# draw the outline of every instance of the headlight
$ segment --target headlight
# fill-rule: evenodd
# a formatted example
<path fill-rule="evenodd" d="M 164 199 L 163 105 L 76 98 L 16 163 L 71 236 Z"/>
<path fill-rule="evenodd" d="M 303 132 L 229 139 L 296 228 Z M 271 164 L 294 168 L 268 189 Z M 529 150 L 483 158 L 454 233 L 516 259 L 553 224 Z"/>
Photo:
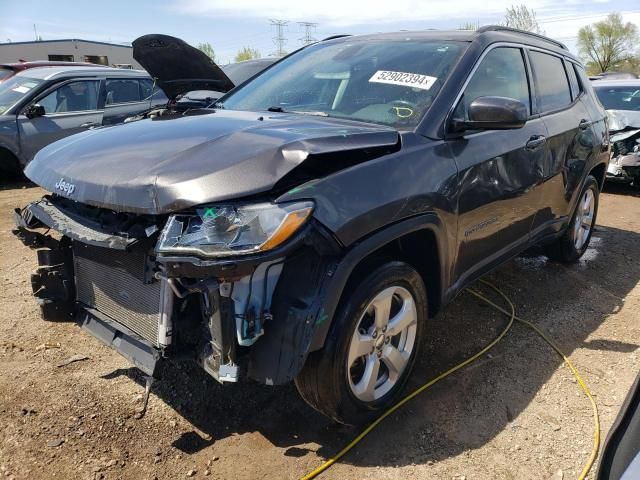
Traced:
<path fill-rule="evenodd" d="M 246 206 L 221 205 L 207 206 L 196 210 L 196 215 L 171 215 L 159 239 L 156 249 L 158 253 L 191 253 L 215 257 L 251 253 L 273 249 L 287 239 L 307 220 L 313 209 L 312 202 L 297 202 L 297 203 L 277 205 L 270 203 L 257 204 Z"/>

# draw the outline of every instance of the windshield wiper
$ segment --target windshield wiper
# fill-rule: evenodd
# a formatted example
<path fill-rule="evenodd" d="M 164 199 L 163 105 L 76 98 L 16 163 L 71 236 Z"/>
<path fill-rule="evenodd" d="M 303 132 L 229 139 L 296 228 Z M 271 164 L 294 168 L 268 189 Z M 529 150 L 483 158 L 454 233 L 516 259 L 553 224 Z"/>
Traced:
<path fill-rule="evenodd" d="M 270 112 L 285 113 L 290 113 L 307 115 L 318 116 L 328 117 L 330 115 L 325 112 L 319 111 L 306 111 L 290 110 L 286 110 L 279 106 L 272 106 L 266 109 Z"/>

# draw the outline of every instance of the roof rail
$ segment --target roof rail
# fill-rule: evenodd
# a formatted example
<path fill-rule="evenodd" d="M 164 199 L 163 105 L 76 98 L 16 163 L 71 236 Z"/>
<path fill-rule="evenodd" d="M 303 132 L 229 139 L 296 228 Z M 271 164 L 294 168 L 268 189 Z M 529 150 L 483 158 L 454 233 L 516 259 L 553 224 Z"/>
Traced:
<path fill-rule="evenodd" d="M 505 31 L 523 34 L 528 35 L 553 44 L 565 50 L 569 50 L 565 44 L 561 42 L 537 33 L 499 25 L 487 25 L 481 27 L 476 30 L 476 33 L 482 33 L 494 31 Z"/>
<path fill-rule="evenodd" d="M 335 39 L 340 38 L 352 36 L 351 34 L 336 34 L 338 35 L 333 35 L 325 38 L 320 41 L 326 41 Z"/>

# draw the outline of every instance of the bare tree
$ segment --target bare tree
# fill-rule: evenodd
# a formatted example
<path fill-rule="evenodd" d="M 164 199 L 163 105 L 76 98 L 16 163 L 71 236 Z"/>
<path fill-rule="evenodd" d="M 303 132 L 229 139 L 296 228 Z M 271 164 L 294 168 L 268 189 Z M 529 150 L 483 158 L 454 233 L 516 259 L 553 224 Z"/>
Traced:
<path fill-rule="evenodd" d="M 475 21 L 477 22 L 466 22 L 460 25 L 458 29 L 459 30 L 464 30 L 473 31 L 478 30 L 480 26 L 479 21 Z"/>
<path fill-rule="evenodd" d="M 239 62 L 248 60 L 261 58 L 260 52 L 256 49 L 254 49 L 249 47 L 245 47 L 238 51 L 235 57 L 235 62 Z"/>
<path fill-rule="evenodd" d="M 635 58 L 634 49 L 638 42 L 638 30 L 635 24 L 628 22 L 624 25 L 621 14 L 612 13 L 604 20 L 581 28 L 578 32 L 578 45 L 581 55 L 589 62 L 588 66 L 599 73 L 608 71 L 613 68 L 618 68 L 624 63 L 632 63 Z"/>
<path fill-rule="evenodd" d="M 197 48 L 207 55 L 215 64 L 216 61 L 216 57 L 215 52 L 213 48 L 210 43 L 207 42 L 198 44 Z"/>
<path fill-rule="evenodd" d="M 527 8 L 524 4 L 513 5 L 506 10 L 504 26 L 540 34 L 544 33 L 541 29 L 536 18 L 535 10 Z"/>

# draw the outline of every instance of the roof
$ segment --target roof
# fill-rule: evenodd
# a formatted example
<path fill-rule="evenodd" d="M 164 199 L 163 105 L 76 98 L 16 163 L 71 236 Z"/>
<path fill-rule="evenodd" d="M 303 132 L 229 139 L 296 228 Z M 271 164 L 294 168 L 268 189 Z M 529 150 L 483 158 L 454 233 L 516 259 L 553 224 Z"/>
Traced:
<path fill-rule="evenodd" d="M 577 58 L 568 51 L 562 43 L 544 36 L 525 31 L 498 26 L 485 26 L 476 31 L 468 30 L 455 30 L 451 31 L 441 30 L 403 31 L 350 36 L 342 36 L 325 41 L 338 42 L 365 41 L 370 40 L 402 40 L 407 39 L 452 41 L 473 42 L 477 41 L 487 44 L 499 42 L 517 43 L 549 50 L 579 62 Z"/>
<path fill-rule="evenodd" d="M 100 76 L 104 75 L 122 77 L 149 77 L 148 73 L 142 70 L 120 69 L 109 67 L 85 67 L 81 66 L 67 67 L 61 67 L 50 66 L 46 67 L 37 67 L 21 71 L 16 75 L 38 79 L 47 80 L 60 77 L 71 76 Z"/>
<path fill-rule="evenodd" d="M 590 82 L 593 88 L 606 87 L 615 87 L 613 86 L 624 87 L 626 86 L 631 87 L 636 87 L 640 88 L 640 79 L 614 79 L 608 80 L 604 79 L 601 79 Z"/>
<path fill-rule="evenodd" d="M 79 42 L 95 44 L 100 45 L 105 45 L 130 49 L 134 48 L 130 45 L 125 45 L 117 43 L 95 41 L 91 40 L 77 39 L 72 38 L 70 39 L 66 39 L 44 40 L 34 41 L 12 42 L 0 43 L 0 47 L 10 45 L 40 44 L 54 43 L 67 42 Z"/>

